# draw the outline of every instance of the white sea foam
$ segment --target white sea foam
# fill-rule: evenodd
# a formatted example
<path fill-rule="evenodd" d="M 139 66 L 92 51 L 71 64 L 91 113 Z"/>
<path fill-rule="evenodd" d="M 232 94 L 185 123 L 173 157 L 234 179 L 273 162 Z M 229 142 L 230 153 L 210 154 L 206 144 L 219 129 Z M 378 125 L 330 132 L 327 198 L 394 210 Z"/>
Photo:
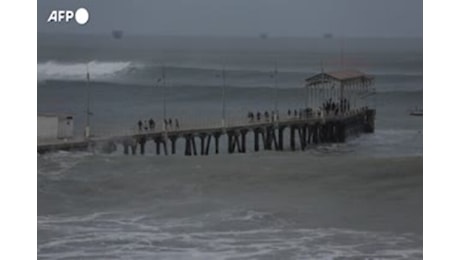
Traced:
<path fill-rule="evenodd" d="M 92 154 L 88 152 L 74 152 L 61 151 L 42 155 L 39 155 L 41 158 L 37 168 L 38 175 L 53 176 L 58 177 L 65 173 L 86 158 L 92 156 Z"/>
<path fill-rule="evenodd" d="M 39 81 L 48 80 L 86 80 L 86 73 L 88 68 L 89 70 L 91 79 L 105 79 L 109 78 L 122 71 L 127 69 L 131 66 L 134 66 L 132 62 L 122 61 L 114 62 L 92 61 L 88 63 L 66 63 L 51 61 L 40 63 L 37 64 L 37 77 Z"/>
<path fill-rule="evenodd" d="M 147 224 L 143 219 L 136 219 L 128 218 L 111 221 L 112 215 L 103 213 L 81 217 L 86 221 L 75 221 L 75 217 L 70 217 L 67 222 L 64 217 L 55 218 L 55 224 L 52 218 L 39 218 L 39 230 L 61 233 L 53 239 L 42 242 L 38 244 L 39 256 L 51 259 L 57 259 L 77 257 L 91 259 L 99 258 L 124 259 L 150 259 L 154 258 L 165 259 L 274 259 L 334 259 L 338 257 L 358 259 L 418 259 L 422 257 L 421 237 L 413 234 L 397 234 L 386 232 L 362 231 L 346 229 L 328 228 L 298 229 L 291 227 L 276 227 L 256 228 L 244 230 L 213 230 L 206 227 L 190 229 L 190 223 L 178 218 L 174 226 L 171 219 L 167 220 L 167 226 L 163 221 L 151 219 Z"/>

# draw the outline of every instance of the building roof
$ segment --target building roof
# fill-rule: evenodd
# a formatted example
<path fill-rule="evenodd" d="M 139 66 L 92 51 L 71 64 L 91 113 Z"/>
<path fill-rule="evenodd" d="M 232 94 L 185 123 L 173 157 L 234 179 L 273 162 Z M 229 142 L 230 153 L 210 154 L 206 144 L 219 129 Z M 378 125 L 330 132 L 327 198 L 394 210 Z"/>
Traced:
<path fill-rule="evenodd" d="M 37 117 L 51 117 L 66 118 L 70 117 L 73 118 L 73 115 L 69 113 L 38 113 Z"/>
<path fill-rule="evenodd" d="M 330 82 L 331 80 L 336 81 L 343 83 L 347 83 L 358 82 L 367 83 L 372 81 L 373 77 L 363 73 L 357 70 L 340 70 L 342 71 L 323 72 L 310 77 L 305 80 L 308 86 L 321 84 Z"/>

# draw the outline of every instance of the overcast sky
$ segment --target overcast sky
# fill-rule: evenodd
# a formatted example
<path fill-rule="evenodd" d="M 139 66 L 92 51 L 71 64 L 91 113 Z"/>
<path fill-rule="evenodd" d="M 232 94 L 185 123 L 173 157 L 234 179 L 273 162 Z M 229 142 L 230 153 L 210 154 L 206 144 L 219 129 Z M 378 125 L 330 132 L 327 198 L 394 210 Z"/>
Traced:
<path fill-rule="evenodd" d="M 38 0 L 38 32 L 100 33 L 106 34 L 115 29 L 122 29 L 127 34 L 172 35 L 244 36 L 256 36 L 262 33 L 267 33 L 271 36 L 306 37 L 321 36 L 325 33 L 331 33 L 337 36 L 360 37 L 423 37 L 423 21 L 422 0 L 94 0 L 88 1 Z M 90 13 L 90 22 L 82 27 L 74 23 L 68 24 L 54 24 L 45 23 L 51 11 L 55 9 L 68 9 L 75 10 L 79 7 L 86 7 Z"/>

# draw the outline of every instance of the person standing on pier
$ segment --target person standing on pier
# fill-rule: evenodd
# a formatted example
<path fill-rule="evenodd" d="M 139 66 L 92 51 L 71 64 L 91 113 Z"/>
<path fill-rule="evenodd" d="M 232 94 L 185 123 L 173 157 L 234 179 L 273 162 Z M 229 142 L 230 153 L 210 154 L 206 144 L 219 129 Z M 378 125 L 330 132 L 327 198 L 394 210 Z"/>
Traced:
<path fill-rule="evenodd" d="M 142 131 L 142 122 L 140 119 L 138 122 L 138 130 L 141 131 Z"/>
<path fill-rule="evenodd" d="M 254 120 L 254 115 L 250 110 L 248 113 L 248 116 L 247 116 L 249 120 L 249 122 L 253 122 Z"/>
<path fill-rule="evenodd" d="M 155 126 L 155 123 L 153 119 L 151 118 L 150 117 L 149 123 L 149 127 L 151 131 L 153 131 Z"/>
<path fill-rule="evenodd" d="M 175 118 L 175 129 L 178 130 L 179 130 L 180 126 L 179 128 L 179 122 L 177 118 Z"/>

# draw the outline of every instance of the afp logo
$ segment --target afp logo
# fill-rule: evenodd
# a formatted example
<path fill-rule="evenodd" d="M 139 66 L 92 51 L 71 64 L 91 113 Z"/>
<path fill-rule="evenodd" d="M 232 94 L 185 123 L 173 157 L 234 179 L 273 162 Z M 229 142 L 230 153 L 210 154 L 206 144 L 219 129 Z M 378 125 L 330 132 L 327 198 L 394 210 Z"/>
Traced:
<path fill-rule="evenodd" d="M 75 12 L 71 10 L 52 10 L 47 20 L 47 23 L 59 23 L 63 22 L 64 23 L 68 23 L 73 20 L 75 20 L 78 24 L 82 25 L 86 24 L 89 20 L 89 13 L 87 9 L 83 8 L 78 8 Z"/>

